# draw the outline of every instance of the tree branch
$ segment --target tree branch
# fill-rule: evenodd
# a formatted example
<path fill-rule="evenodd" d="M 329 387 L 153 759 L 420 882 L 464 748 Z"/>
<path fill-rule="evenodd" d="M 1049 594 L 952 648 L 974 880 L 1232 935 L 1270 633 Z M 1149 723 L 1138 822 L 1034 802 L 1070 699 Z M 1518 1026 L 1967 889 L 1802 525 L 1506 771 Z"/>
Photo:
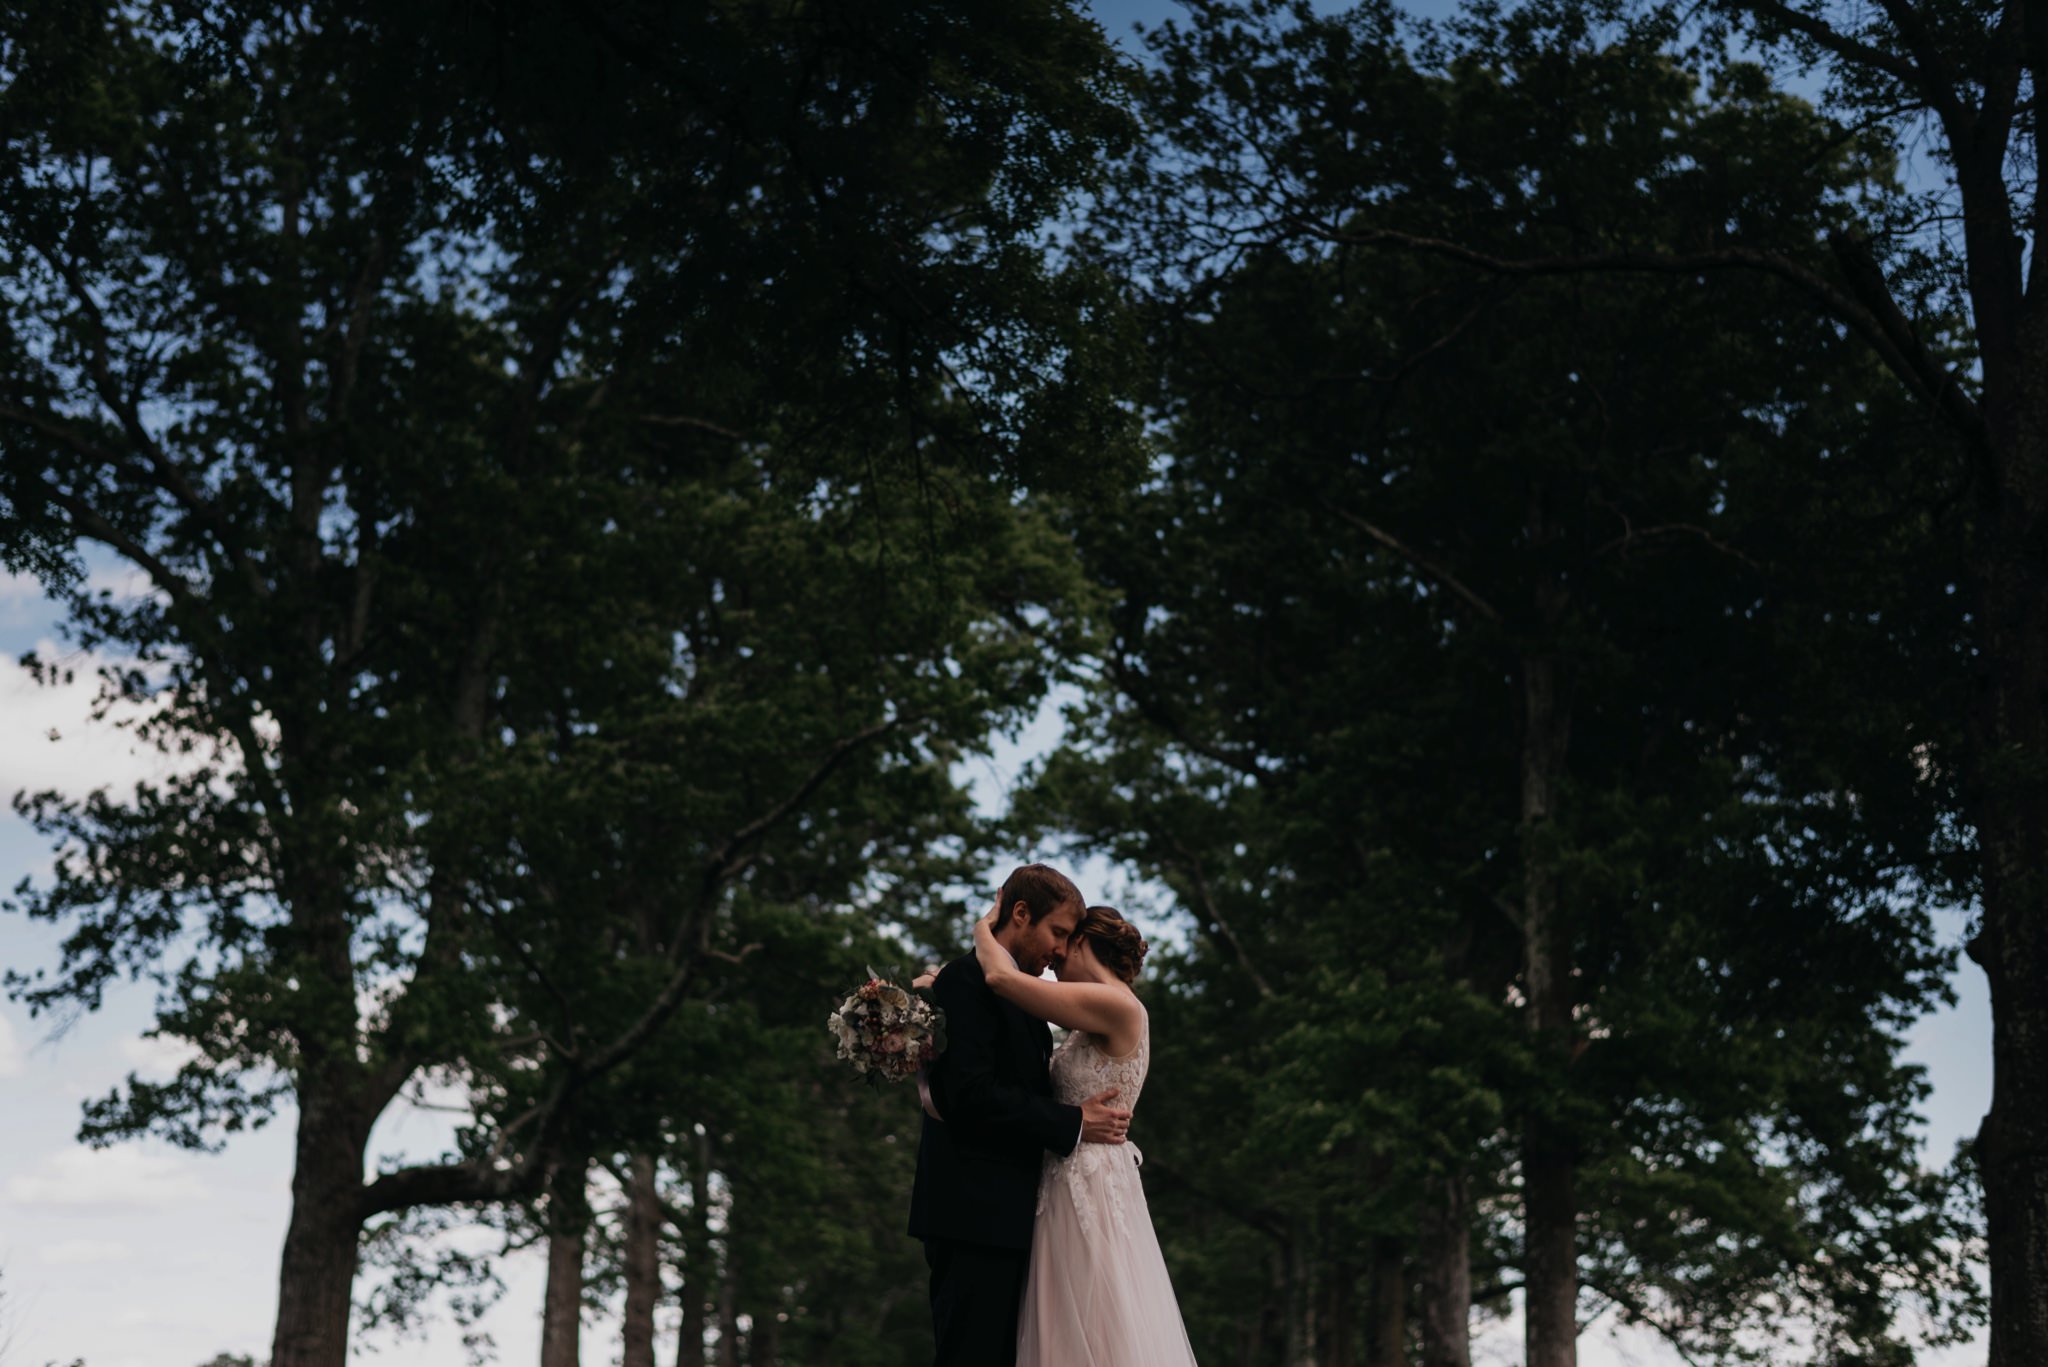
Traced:
<path fill-rule="evenodd" d="M 1722 270 L 1750 270 L 1774 276 L 1794 285 L 1873 348 L 1894 374 L 1936 407 L 1972 448 L 1977 459 L 1988 459 L 1989 443 L 1982 413 L 1953 373 L 1931 354 L 1899 310 L 1865 245 L 1860 253 L 1876 276 L 1877 293 L 1866 298 L 1867 284 L 1849 292 L 1813 270 L 1777 253 L 1739 247 L 1692 253 L 1614 252 L 1507 259 L 1442 239 L 1380 228 L 1339 229 L 1296 215 L 1287 221 L 1299 232 L 1335 244 L 1420 251 L 1500 274 L 1534 276 L 1601 272 L 1693 275 Z M 1829 241 L 1846 267 L 1856 255 L 1855 239 L 1838 232 Z"/>
<path fill-rule="evenodd" d="M 83 500 L 40 479 L 44 498 L 68 514 L 73 527 L 82 535 L 105 544 L 148 573 L 155 585 L 179 605 L 195 609 L 201 598 L 188 580 L 170 567 L 134 537 L 120 529 Z M 280 815 L 289 811 L 289 805 L 265 763 L 248 706 L 230 704 L 238 698 L 226 672 L 226 665 L 206 649 L 195 648 L 193 653 L 219 707 L 222 723 L 244 753 L 244 772 L 257 785 L 269 810 Z"/>
<path fill-rule="evenodd" d="M 592 1053 L 567 1056 L 571 1074 L 543 1117 L 544 1128 L 552 1124 L 555 1114 L 572 1096 L 627 1060 L 671 1017 L 685 997 L 704 962 L 714 960 L 738 964 L 761 947 L 754 943 L 733 954 L 700 944 L 695 954 L 684 957 L 683 950 L 689 939 L 679 931 L 672 939 L 670 955 L 675 966 L 671 976 L 637 1019 L 608 1044 Z M 730 836 L 713 858 L 706 876 L 706 890 L 713 893 L 734 868 L 743 866 L 737 855 L 738 848 L 766 833 L 803 803 L 855 749 L 902 724 L 907 719 L 899 716 L 872 725 L 836 741 L 825 757 L 787 797 Z"/>
<path fill-rule="evenodd" d="M 175 471 L 140 417 L 139 409 L 114 381 L 111 369 L 111 333 L 101 309 L 71 260 L 38 242 L 37 251 L 60 276 L 80 311 L 90 325 L 92 340 L 88 369 L 99 397 L 116 416 L 135 447 L 160 469 Z"/>
<path fill-rule="evenodd" d="M 678 933 L 672 943 L 673 973 L 636 1020 L 600 1050 L 563 1056 L 564 1072 L 547 1094 L 504 1128 L 488 1156 L 464 1163 L 420 1165 L 381 1175 L 362 1189 L 362 1217 L 416 1205 L 503 1199 L 537 1192 L 555 1148 L 555 1136 L 575 1097 L 633 1055 L 675 1013 L 707 961 L 741 962 L 760 947 L 752 944 L 734 954 L 700 945 L 695 954 L 682 954 L 688 938 Z M 707 872 L 707 887 L 715 888 L 724 871 L 736 866 L 738 847 L 766 833 L 807 799 L 850 752 L 908 720 L 900 717 L 880 722 L 840 739 L 790 795 L 738 830 L 720 847 Z M 538 1132 L 517 1162 L 503 1158 L 515 1136 L 535 1126 Z"/>
<path fill-rule="evenodd" d="M 686 427 L 705 431 L 733 440 L 742 441 L 746 439 L 743 433 L 711 421 L 687 415 L 642 414 L 639 421 L 652 425 Z"/>
<path fill-rule="evenodd" d="M 565 282 L 553 303 L 542 313 L 535 328 L 531 347 L 514 380 L 516 397 L 514 405 L 509 462 L 516 471 L 531 443 L 540 413 L 541 399 L 566 346 L 576 314 L 622 260 L 622 248 L 614 247 L 580 279 Z"/>
<path fill-rule="evenodd" d="M 565 1070 L 546 1096 L 507 1125 L 485 1158 L 458 1163 L 418 1165 L 379 1175 L 362 1189 L 359 1208 L 362 1218 L 416 1205 L 505 1199 L 537 1192 L 558 1146 L 560 1126 L 576 1096 L 632 1055 L 671 1015 L 684 998 L 705 955 L 683 961 L 641 1017 L 604 1048 L 582 1061 L 565 1058 Z M 536 1136 L 516 1162 L 503 1158 L 515 1135 L 537 1125 Z"/>
<path fill-rule="evenodd" d="M 1862 299 L 1877 336 L 1866 335 L 1895 374 L 1922 394 L 1964 439 L 1979 468 L 1995 480 L 1989 435 L 1981 409 L 1963 387 L 1960 379 L 1928 350 L 1899 306 L 1866 240 L 1859 234 L 1837 230 L 1828 239 L 1852 291 Z"/>
<path fill-rule="evenodd" d="M 74 527 L 83 535 L 107 545 L 147 572 L 158 587 L 175 601 L 188 606 L 197 602 L 197 594 L 190 582 L 151 552 L 138 540 L 116 526 L 82 499 L 45 481 L 38 481 L 42 486 L 44 497 L 68 514 Z"/>
<path fill-rule="evenodd" d="M 1193 1196 L 1205 1204 L 1225 1212 L 1247 1226 L 1284 1243 L 1289 1237 L 1285 1221 L 1277 1212 L 1242 1202 L 1225 1193 L 1204 1187 L 1175 1169 L 1148 1156 L 1145 1166 L 1147 1176 L 1160 1180 Z"/>
<path fill-rule="evenodd" d="M 790 793 L 759 816 L 737 829 L 722 842 L 707 863 L 703 888 L 706 900 L 751 860 L 738 854 L 741 847 L 767 833 L 810 797 L 853 751 L 915 718 L 899 716 L 881 720 L 835 741 L 820 761 Z M 687 938 L 679 933 L 670 937 L 670 958 L 681 958 Z"/>
<path fill-rule="evenodd" d="M 1259 764 L 1254 753 L 1235 752 L 1197 737 L 1159 696 L 1143 683 L 1141 674 L 1130 665 L 1119 649 L 1113 648 L 1104 658 L 1104 665 L 1111 679 L 1146 719 L 1164 731 L 1180 745 L 1195 754 L 1255 779 L 1265 780 L 1274 776 Z"/>
<path fill-rule="evenodd" d="M 1955 73 L 1911 0 L 1879 0 L 1910 55 L 1912 68 L 1918 75 L 1917 87 L 1950 130 L 1951 135 L 1967 141 L 1972 133 L 1975 117 L 1959 96 Z M 1765 0 L 1744 0 L 1745 3 L 1761 3 Z"/>
<path fill-rule="evenodd" d="M 361 354 L 367 339 L 372 305 L 382 284 L 389 254 L 384 233 L 373 229 L 367 251 L 350 288 L 345 320 L 337 330 L 331 361 L 331 419 L 338 426 L 343 423 L 359 376 Z"/>
<path fill-rule="evenodd" d="M 0 419 L 19 423 L 59 442 L 77 454 L 106 468 L 119 469 L 124 464 L 119 456 L 100 445 L 56 415 L 22 408 L 9 404 L 0 403 Z"/>
<path fill-rule="evenodd" d="M 111 362 L 112 334 L 101 308 L 79 273 L 74 262 L 38 241 L 34 248 L 63 281 L 70 296 L 89 325 L 90 339 L 88 369 L 97 396 L 119 423 L 131 446 L 147 466 L 147 478 L 212 533 L 229 563 L 235 566 L 257 597 L 269 597 L 269 586 L 232 534 L 230 526 L 214 504 L 193 485 L 182 466 L 167 453 L 143 421 L 136 403 L 115 380 Z M 129 463 L 110 451 L 95 457 L 114 468 L 131 469 Z M 84 455 L 85 448 L 69 442 Z"/>
<path fill-rule="evenodd" d="M 1332 510 L 1338 517 L 1390 550 L 1461 599 L 1488 621 L 1500 627 L 1506 624 L 1505 616 L 1482 596 L 1465 584 L 1438 561 L 1408 545 L 1376 525 L 1341 507 L 1332 506 Z"/>
<path fill-rule="evenodd" d="M 1623 519 L 1624 531 L 1592 552 L 1595 559 L 1620 549 L 1626 556 L 1628 548 L 1638 541 L 1659 537 L 1688 536 L 1696 538 L 1717 552 L 1736 561 L 1752 571 L 1761 573 L 1761 568 L 1754 559 L 1722 541 L 1705 528 L 1685 523 L 1670 523 L 1637 528 L 1617 508 L 1615 513 Z"/>
<path fill-rule="evenodd" d="M 536 1194 L 541 1189 L 546 1165 L 528 1160 L 520 1163 L 480 1160 L 470 1162 L 415 1165 L 379 1174 L 359 1191 L 358 1214 L 361 1219 L 423 1205 L 444 1205 L 468 1201 L 497 1201 Z"/>
<path fill-rule="evenodd" d="M 1220 912 L 1199 858 L 1177 836 L 1168 836 L 1168 841 L 1180 857 L 1179 862 L 1192 881 L 1202 914 L 1211 930 L 1223 943 L 1250 978 L 1262 999 L 1271 1000 L 1277 995 L 1269 982 L 1255 966 L 1240 940 Z"/>
<path fill-rule="evenodd" d="M 1606 1298 L 1637 1323 L 1651 1326 L 1687 1367 L 1703 1367 L 1678 1339 L 1672 1329 L 1655 1316 L 1641 1300 L 1601 1280 L 1591 1277 L 1582 1277 L 1583 1284 L 1589 1289 Z"/>
<path fill-rule="evenodd" d="M 1882 72 L 1911 89 L 1922 89 L 1923 75 L 1911 62 L 1893 53 L 1842 33 L 1822 20 L 1777 0 L 1735 0 L 1736 4 L 1756 17 L 1803 36 L 1822 48 L 1855 65 Z"/>

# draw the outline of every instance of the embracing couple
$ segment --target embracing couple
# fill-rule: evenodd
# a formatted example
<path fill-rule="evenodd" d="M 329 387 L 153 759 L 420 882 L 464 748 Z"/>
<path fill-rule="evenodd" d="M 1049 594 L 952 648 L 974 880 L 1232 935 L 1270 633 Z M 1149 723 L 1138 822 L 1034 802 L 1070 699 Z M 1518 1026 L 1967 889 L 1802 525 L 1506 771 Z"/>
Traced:
<path fill-rule="evenodd" d="M 1045 865 L 1015 869 L 975 932 L 975 951 L 921 978 L 946 1016 L 947 1045 L 923 1082 L 925 1110 L 908 1231 L 924 1242 L 939 1367 L 1193 1367 L 1194 1359 L 1149 1215 L 1128 1125 L 1147 1071 L 1150 1043 L 1147 1012 L 1130 988 L 1147 946 L 1115 909 L 1087 906 L 1072 881 Z M 1070 1032 L 1055 1053 L 1048 1021 Z"/>

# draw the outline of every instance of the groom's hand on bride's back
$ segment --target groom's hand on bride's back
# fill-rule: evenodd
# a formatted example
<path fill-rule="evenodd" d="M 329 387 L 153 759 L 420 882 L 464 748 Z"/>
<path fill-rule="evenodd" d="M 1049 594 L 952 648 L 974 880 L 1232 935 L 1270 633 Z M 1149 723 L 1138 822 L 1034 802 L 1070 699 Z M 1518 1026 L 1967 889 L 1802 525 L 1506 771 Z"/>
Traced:
<path fill-rule="evenodd" d="M 1118 1090 L 1112 1087 L 1081 1103 L 1083 1119 L 1080 1136 L 1081 1142 L 1122 1144 L 1126 1141 L 1131 1112 L 1108 1105 L 1118 1094 Z"/>

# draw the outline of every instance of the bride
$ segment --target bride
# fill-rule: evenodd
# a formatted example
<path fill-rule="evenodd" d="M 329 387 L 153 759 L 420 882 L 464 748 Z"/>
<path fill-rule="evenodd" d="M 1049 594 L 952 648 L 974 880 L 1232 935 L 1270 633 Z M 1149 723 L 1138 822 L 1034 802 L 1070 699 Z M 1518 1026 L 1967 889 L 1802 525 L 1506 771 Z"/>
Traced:
<path fill-rule="evenodd" d="M 1041 1173 L 1029 1267 L 1019 1322 L 1017 1367 L 1194 1367 L 1195 1361 L 1151 1221 L 1138 1169 L 1142 1158 L 1134 1144 L 1079 1143 L 1067 1157 L 1046 1154 Z M 1112 907 L 1088 906 L 1051 981 L 1024 973 L 993 933 L 994 910 L 974 927 L 977 959 L 993 992 L 1024 1011 L 1070 1032 L 1051 1060 L 1050 1072 L 1057 1099 L 1074 1105 L 1114 1087 L 1119 1107 L 1135 1110 L 1149 1060 L 1149 1015 L 1130 988 L 1148 947 L 1137 931 Z"/>

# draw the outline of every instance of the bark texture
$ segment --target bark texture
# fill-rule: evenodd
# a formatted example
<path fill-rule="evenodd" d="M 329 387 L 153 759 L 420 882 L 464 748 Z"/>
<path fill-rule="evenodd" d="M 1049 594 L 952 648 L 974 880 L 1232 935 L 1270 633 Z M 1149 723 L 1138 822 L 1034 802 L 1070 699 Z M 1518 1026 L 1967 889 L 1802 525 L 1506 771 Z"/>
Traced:
<path fill-rule="evenodd" d="M 1990 1108 L 1979 1129 L 1978 1153 L 1986 1204 L 1991 1300 L 1990 1367 L 2035 1367 L 2048 1360 L 2048 545 L 2048 375 L 2034 374 L 1987 386 L 1987 413 L 2007 485 L 1990 516 L 1994 526 L 1983 570 L 1982 652 L 1989 672 L 1973 739 L 1980 771 L 1977 816 L 1983 868 L 1983 920 L 1967 951 L 1988 977 L 1992 1007 L 1993 1092 Z M 2031 355 L 2048 365 L 2048 323 L 2036 323 Z"/>
<path fill-rule="evenodd" d="M 550 1175 L 547 1199 L 548 1243 L 547 1279 L 544 1292 L 541 1367 L 579 1367 L 581 1316 L 585 1281 L 584 1266 L 589 1216 L 587 1200 L 587 1163 L 579 1157 L 563 1161 Z"/>
<path fill-rule="evenodd" d="M 358 1262 L 367 1124 L 343 1096 L 330 1095 L 327 1088 L 315 1083 L 301 1088 L 292 1193 L 292 1210 L 280 1262 L 278 1311 L 270 1358 L 275 1367 L 346 1367 L 352 1286 Z"/>
<path fill-rule="evenodd" d="M 1371 1321 L 1366 1350 L 1366 1367 L 1407 1367 L 1407 1316 L 1408 1286 L 1405 1251 L 1400 1241 L 1385 1236 L 1375 1240 L 1369 1282 Z M 1331 1367 L 1349 1363 L 1350 1355 L 1346 1344 L 1340 1358 L 1333 1355 Z"/>
<path fill-rule="evenodd" d="M 711 1160 L 711 1145 L 708 1136 L 698 1136 L 689 1173 L 690 1205 L 682 1220 L 681 1323 L 676 1361 L 677 1367 L 706 1367 L 705 1347 L 708 1305 L 716 1279 L 712 1267 L 711 1238 L 707 1218 L 709 1206 L 708 1176 Z"/>
<path fill-rule="evenodd" d="M 1572 1028 L 1571 939 L 1560 903 L 1551 829 L 1570 736 L 1571 712 L 1567 671 L 1551 641 L 1566 615 L 1565 589 L 1552 575 L 1536 580 L 1533 612 L 1540 645 L 1522 657 L 1521 824 L 1523 895 L 1524 986 L 1528 1022 L 1535 1035 L 1540 1064 L 1562 1075 L 1570 1066 Z M 1575 1152 L 1569 1133 L 1545 1114 L 1526 1118 L 1521 1152 L 1525 1233 L 1524 1266 L 1525 1347 L 1527 1367 L 1576 1367 L 1577 1299 Z M 1554 538 L 1541 486 L 1532 493 L 1528 527 L 1532 546 L 1541 549 Z"/>
<path fill-rule="evenodd" d="M 628 1176 L 623 1255 L 625 1290 L 623 1321 L 622 1367 L 654 1367 L 654 1315 L 661 1291 L 660 1256 L 661 1213 L 655 1160 L 651 1155 L 635 1154 L 631 1160 Z"/>
<path fill-rule="evenodd" d="M 1421 1367 L 1471 1367 L 1470 1342 L 1471 1277 L 1470 1252 L 1471 1206 L 1467 1178 L 1460 1172 L 1434 1180 L 1427 1191 L 1419 1220 L 1420 1292 Z"/>

